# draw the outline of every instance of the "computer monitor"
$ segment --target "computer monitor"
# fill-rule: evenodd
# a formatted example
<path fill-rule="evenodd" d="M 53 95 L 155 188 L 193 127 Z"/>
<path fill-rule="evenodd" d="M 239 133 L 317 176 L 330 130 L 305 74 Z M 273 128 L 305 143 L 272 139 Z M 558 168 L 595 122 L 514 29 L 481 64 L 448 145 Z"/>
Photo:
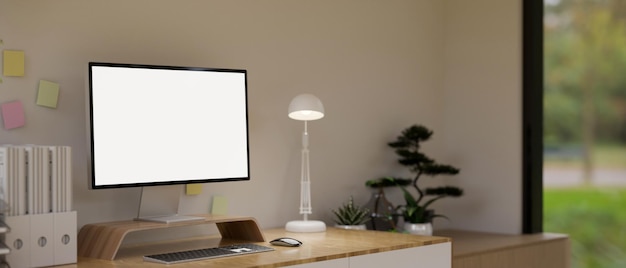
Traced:
<path fill-rule="evenodd" d="M 149 191 L 155 191 L 165 189 L 159 186 L 214 182 L 250 180 L 247 102 L 247 70 L 91 62 L 88 65 L 88 118 L 91 189 L 102 189 L 132 187 L 142 187 L 142 201 L 137 218 L 152 217 L 141 213 L 145 206 L 163 199 L 163 193 L 155 193 L 157 200 L 144 200 L 144 196 L 150 195 Z M 169 217 L 173 215 L 153 215 Z"/>

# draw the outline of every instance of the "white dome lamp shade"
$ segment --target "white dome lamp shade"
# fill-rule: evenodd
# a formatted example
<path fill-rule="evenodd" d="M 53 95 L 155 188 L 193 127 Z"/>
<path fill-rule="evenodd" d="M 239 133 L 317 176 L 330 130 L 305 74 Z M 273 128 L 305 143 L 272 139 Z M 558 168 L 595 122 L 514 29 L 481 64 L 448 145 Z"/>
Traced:
<path fill-rule="evenodd" d="M 297 96 L 293 99 L 289 105 L 288 115 L 291 119 L 305 121 L 311 121 L 320 119 L 324 117 L 324 107 L 320 99 L 315 96 L 311 94 L 302 94 Z"/>

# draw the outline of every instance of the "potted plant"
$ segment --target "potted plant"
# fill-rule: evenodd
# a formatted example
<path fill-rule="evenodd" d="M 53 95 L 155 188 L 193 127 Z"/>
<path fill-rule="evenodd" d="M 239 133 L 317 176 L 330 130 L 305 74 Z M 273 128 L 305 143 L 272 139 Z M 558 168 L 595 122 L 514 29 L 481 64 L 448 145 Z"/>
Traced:
<path fill-rule="evenodd" d="M 351 196 L 348 202 L 336 209 L 332 210 L 335 217 L 334 221 L 336 223 L 335 227 L 346 229 L 352 229 L 365 230 L 366 228 L 365 224 L 369 219 L 369 210 L 358 206 L 354 204 L 353 196 Z"/>
<path fill-rule="evenodd" d="M 397 207 L 401 212 L 405 222 L 405 231 L 429 235 L 432 234 L 432 220 L 436 217 L 446 217 L 442 215 L 436 214 L 430 209 L 430 205 L 437 200 L 447 197 L 458 197 L 463 195 L 463 189 L 452 186 L 444 186 L 423 188 L 419 183 L 422 176 L 427 176 L 434 177 L 438 175 L 455 175 L 459 173 L 459 169 L 450 165 L 440 164 L 420 151 L 420 147 L 421 143 L 429 140 L 433 133 L 431 130 L 421 125 L 412 125 L 402 131 L 401 135 L 394 141 L 387 144 L 394 149 L 399 158 L 398 161 L 401 165 L 408 167 L 413 176 L 410 183 L 416 195 L 414 196 L 405 185 L 399 184 L 400 178 L 389 177 L 386 179 L 397 184 L 402 189 L 405 202 L 405 204 Z"/>

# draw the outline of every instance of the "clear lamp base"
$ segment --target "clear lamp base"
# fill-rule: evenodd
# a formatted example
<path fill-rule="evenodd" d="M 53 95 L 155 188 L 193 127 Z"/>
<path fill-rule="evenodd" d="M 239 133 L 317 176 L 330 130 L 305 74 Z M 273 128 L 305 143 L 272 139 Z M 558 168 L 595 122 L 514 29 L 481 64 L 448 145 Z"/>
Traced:
<path fill-rule="evenodd" d="M 326 226 L 324 222 L 320 221 L 312 221 L 306 220 L 308 221 L 299 220 L 301 221 L 289 221 L 285 226 L 286 231 L 291 232 L 305 233 L 320 232 L 325 232 L 326 230 Z"/>

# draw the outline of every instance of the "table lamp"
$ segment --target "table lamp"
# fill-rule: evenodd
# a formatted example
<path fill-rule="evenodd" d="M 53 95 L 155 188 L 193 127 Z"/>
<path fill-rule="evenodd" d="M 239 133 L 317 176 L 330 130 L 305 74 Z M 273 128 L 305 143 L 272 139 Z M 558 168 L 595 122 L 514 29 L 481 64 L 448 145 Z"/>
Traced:
<path fill-rule="evenodd" d="M 308 215 L 312 213 L 310 187 L 309 151 L 308 149 L 309 139 L 307 129 L 307 122 L 320 119 L 324 117 L 324 108 L 322 102 L 315 96 L 311 94 L 302 94 L 295 97 L 289 105 L 288 114 L 290 118 L 295 120 L 304 121 L 304 131 L 302 137 L 301 164 L 301 181 L 300 204 L 300 212 L 303 216 L 303 220 L 289 221 L 285 227 L 286 231 L 293 232 L 323 232 L 327 229 L 325 223 L 321 221 L 308 220 Z"/>

